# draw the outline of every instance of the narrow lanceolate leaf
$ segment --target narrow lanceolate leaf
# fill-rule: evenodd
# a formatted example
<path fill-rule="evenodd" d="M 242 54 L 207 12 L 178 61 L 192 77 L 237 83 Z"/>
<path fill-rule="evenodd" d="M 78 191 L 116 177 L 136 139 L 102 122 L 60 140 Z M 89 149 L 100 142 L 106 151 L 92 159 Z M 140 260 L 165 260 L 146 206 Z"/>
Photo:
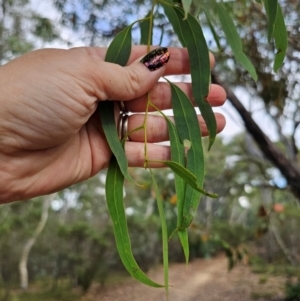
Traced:
<path fill-rule="evenodd" d="M 172 161 L 152 161 L 155 162 L 161 162 L 168 166 L 171 169 L 178 175 L 189 185 L 195 190 L 199 192 L 204 195 L 208 196 L 212 198 L 217 198 L 217 194 L 211 193 L 210 193 L 206 191 L 198 185 L 197 179 L 195 175 L 194 175 L 188 170 L 184 167 Z"/>
<path fill-rule="evenodd" d="M 106 185 L 106 192 L 107 204 L 110 216 L 113 222 L 113 229 L 115 237 L 116 243 L 117 248 L 121 259 L 125 267 L 131 276 L 143 283 L 150 286 L 155 287 L 163 287 L 163 286 L 153 281 L 144 274 L 141 270 L 134 258 L 131 247 L 130 239 L 128 233 L 126 218 L 123 202 L 123 185 L 124 177 L 117 163 L 116 159 L 112 157 L 108 170 L 107 174 Z"/>
<path fill-rule="evenodd" d="M 128 172 L 128 162 L 122 145 L 118 134 L 115 121 L 114 110 L 114 101 L 103 101 L 98 104 L 99 108 L 100 116 L 104 133 L 114 156 L 116 157 L 121 170 L 123 174 L 128 180 L 133 181 Z M 122 66 L 125 66 L 129 58 L 131 50 L 131 41 L 132 43 L 131 30 L 133 23 L 119 33 L 112 42 L 109 47 L 106 54 L 105 61 L 118 64 Z"/>
<path fill-rule="evenodd" d="M 268 20 L 268 41 L 270 42 L 273 36 L 277 14 L 278 4 L 278 0 L 264 0 L 264 5 L 265 7 Z"/>
<path fill-rule="evenodd" d="M 172 97 L 172 106 L 174 114 L 175 123 L 178 130 L 179 136 L 181 141 L 188 141 L 190 145 L 186 155 L 186 167 L 196 178 L 198 188 L 203 186 L 204 174 L 204 158 L 200 128 L 196 112 L 191 102 L 184 92 L 175 85 L 170 82 Z M 177 227 L 183 229 L 188 227 L 199 204 L 201 191 L 189 184 L 186 188 L 184 201 L 182 215 L 178 215 L 178 222 Z"/>
<path fill-rule="evenodd" d="M 186 260 L 186 264 L 188 264 L 189 260 L 189 247 L 188 234 L 187 229 L 182 229 L 184 230 L 178 230 L 178 234 L 181 244 L 183 248 L 184 254 Z"/>
<path fill-rule="evenodd" d="M 102 126 L 104 132 L 108 143 L 113 154 L 116 158 L 120 168 L 122 172 L 126 179 L 134 183 L 135 183 L 131 177 L 128 170 L 128 161 L 124 150 L 119 138 L 115 122 L 114 113 L 114 102 L 110 101 L 103 101 L 98 103 L 99 109 Z"/>
<path fill-rule="evenodd" d="M 184 12 L 184 19 L 186 19 L 190 10 L 191 4 L 192 4 L 192 0 L 182 0 L 182 4 Z"/>
<path fill-rule="evenodd" d="M 277 11 L 277 16 L 274 28 L 274 32 L 273 34 L 275 42 L 275 45 L 277 52 L 275 56 L 275 59 L 273 68 L 276 73 L 281 66 L 282 66 L 285 56 L 288 44 L 287 36 L 287 32 L 282 11 L 280 6 L 278 4 Z"/>
<path fill-rule="evenodd" d="M 152 37 L 153 33 L 152 31 L 153 27 L 153 18 L 150 18 L 152 11 L 150 11 L 145 18 L 145 19 L 140 22 L 140 27 L 141 35 L 140 44 L 143 45 L 151 45 L 152 41 Z"/>
<path fill-rule="evenodd" d="M 162 231 L 162 235 L 163 255 L 164 277 L 164 283 L 166 291 L 167 299 L 168 297 L 168 285 L 169 287 L 168 280 L 168 264 L 169 266 L 168 259 L 168 236 L 166 220 L 163 205 L 163 203 L 156 180 L 151 170 L 152 181 L 156 199 L 157 201 L 157 205 L 161 223 Z"/>
<path fill-rule="evenodd" d="M 185 258 L 187 264 L 189 260 L 189 251 L 188 234 L 186 229 L 178 231 L 179 220 L 179 216 L 183 216 L 183 209 L 185 197 L 186 186 L 186 182 L 175 172 L 175 187 L 177 199 L 177 212 L 178 216 L 177 223 L 177 228 L 173 232 L 170 237 L 177 232 L 183 249 Z M 184 144 L 180 141 L 177 130 L 172 122 L 167 118 L 169 136 L 170 140 L 171 156 L 172 161 L 177 163 L 183 167 L 185 163 L 185 151 Z"/>
<path fill-rule="evenodd" d="M 171 0 L 167 0 L 164 2 L 168 2 L 168 4 L 162 2 L 161 4 L 164 10 L 164 12 L 169 21 L 172 25 L 173 29 L 177 36 L 180 42 L 183 47 L 186 47 L 186 45 L 180 25 L 177 14 L 176 13 L 173 7 L 173 4 Z"/>
<path fill-rule="evenodd" d="M 126 65 L 130 55 L 132 41 L 131 30 L 134 23 L 124 29 L 116 35 L 116 36 L 109 46 L 106 54 L 105 61 L 118 64 L 122 66 Z"/>
<path fill-rule="evenodd" d="M 218 34 L 216 32 L 214 27 L 212 23 L 212 17 L 208 9 L 204 8 L 203 7 L 204 13 L 205 13 L 208 24 L 214 38 L 216 44 L 219 51 L 222 52 L 223 50 L 222 46 L 221 46 Z"/>
<path fill-rule="evenodd" d="M 231 17 L 227 12 L 222 3 L 216 3 L 217 13 L 223 30 L 227 39 L 228 44 L 229 44 L 236 59 L 249 73 L 255 81 L 257 80 L 257 76 L 256 71 L 253 65 L 249 59 L 244 53 L 242 47 L 242 42 L 238 33 L 236 29 L 236 27 Z"/>
<path fill-rule="evenodd" d="M 216 122 L 214 114 L 210 105 L 207 100 L 207 96 L 209 92 L 210 78 L 210 64 L 208 48 L 199 22 L 190 14 L 188 14 L 187 19 L 183 20 L 184 13 L 182 9 L 174 7 L 180 27 L 181 33 L 185 42 L 189 54 L 190 68 L 192 80 L 192 90 L 195 101 L 200 110 L 207 127 L 209 135 L 209 149 L 214 142 L 216 135 Z"/>
<path fill-rule="evenodd" d="M 167 118 L 166 118 L 168 126 L 168 130 L 170 142 L 170 146 L 171 156 L 172 161 L 177 163 L 182 166 L 186 165 L 185 164 L 185 149 L 183 144 L 180 140 L 178 134 L 178 133 L 173 123 Z M 178 215 L 182 217 L 183 211 L 183 206 L 185 193 L 186 185 L 185 181 L 180 176 L 175 173 L 175 187 L 177 199 L 177 207 Z"/>

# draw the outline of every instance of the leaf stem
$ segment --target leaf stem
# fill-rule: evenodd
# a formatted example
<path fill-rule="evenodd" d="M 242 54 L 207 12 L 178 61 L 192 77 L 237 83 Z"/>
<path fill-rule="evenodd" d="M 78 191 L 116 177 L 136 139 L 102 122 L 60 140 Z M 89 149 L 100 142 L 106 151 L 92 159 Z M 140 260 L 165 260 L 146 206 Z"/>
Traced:
<path fill-rule="evenodd" d="M 148 158 L 147 139 L 147 128 L 146 123 L 147 125 L 147 120 L 149 108 L 150 102 L 151 104 L 150 98 L 150 94 L 148 91 L 147 96 L 147 104 L 146 108 L 144 121 L 142 126 L 144 129 L 144 168 L 147 168 L 148 166 Z M 149 32 L 148 35 L 147 52 L 151 51 L 150 50 L 150 47 L 152 43 L 152 39 L 153 21 L 154 10 L 157 0 L 153 0 L 152 3 L 151 12 L 149 16 L 150 20 Z"/>

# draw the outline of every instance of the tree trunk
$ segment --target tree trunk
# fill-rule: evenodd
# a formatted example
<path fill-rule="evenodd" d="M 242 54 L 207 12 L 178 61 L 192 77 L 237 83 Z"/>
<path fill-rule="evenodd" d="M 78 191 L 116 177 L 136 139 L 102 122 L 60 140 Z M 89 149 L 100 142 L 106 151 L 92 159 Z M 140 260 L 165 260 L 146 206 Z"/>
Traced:
<path fill-rule="evenodd" d="M 300 171 L 297 167 L 295 163 L 288 160 L 288 159 L 272 142 L 264 133 L 253 119 L 250 113 L 246 109 L 238 98 L 233 92 L 226 84 L 222 82 L 215 72 L 212 72 L 212 82 L 221 85 L 225 89 L 227 94 L 227 98 L 240 115 L 244 122 L 246 128 L 249 133 L 252 137 L 257 143 L 260 149 L 264 155 L 273 165 L 279 169 L 282 174 L 286 179 L 288 184 L 291 191 L 300 203 L 300 187 L 299 183 L 300 175 Z"/>
<path fill-rule="evenodd" d="M 30 251 L 39 236 L 43 230 L 46 224 L 48 217 L 48 210 L 50 205 L 52 201 L 55 197 L 56 193 L 53 194 L 45 196 L 45 198 L 43 204 L 41 216 L 40 220 L 32 236 L 26 243 L 21 254 L 20 262 L 19 262 L 20 284 L 21 288 L 25 290 L 28 288 L 28 273 L 27 264 Z"/>

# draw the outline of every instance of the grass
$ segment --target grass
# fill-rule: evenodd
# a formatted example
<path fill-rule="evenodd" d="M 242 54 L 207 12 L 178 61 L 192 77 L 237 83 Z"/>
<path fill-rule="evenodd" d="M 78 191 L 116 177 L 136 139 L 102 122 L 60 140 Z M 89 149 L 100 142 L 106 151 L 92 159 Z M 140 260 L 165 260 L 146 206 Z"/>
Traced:
<path fill-rule="evenodd" d="M 74 289 L 70 287 L 70 281 L 60 281 L 55 289 L 50 288 L 52 284 L 51 280 L 37 280 L 34 284 L 30 285 L 28 290 L 25 291 L 18 288 L 14 288 L 10 289 L 8 298 L 5 298 L 5 301 L 42 301 L 40 300 L 47 301 L 74 301 L 79 300 L 82 294 L 80 289 Z M 3 293 L 0 289 L 0 296 L 3 296 Z"/>
<path fill-rule="evenodd" d="M 265 284 L 268 280 L 268 276 L 266 275 L 261 275 L 259 278 L 258 283 L 261 284 Z"/>
<path fill-rule="evenodd" d="M 17 288 L 11 289 L 8 298 L 4 301 L 76 301 L 81 299 L 82 295 L 82 291 L 79 287 L 75 289 L 71 287 L 70 280 L 68 279 L 59 279 L 54 290 L 52 287 L 53 279 L 39 279 L 29 286 L 29 288 L 26 292 Z M 127 273 L 121 272 L 119 273 L 114 273 L 105 277 L 104 284 L 105 286 L 109 286 L 123 283 L 131 279 Z M 100 277 L 96 278 L 94 283 L 103 283 L 103 279 Z M 4 297 L 4 292 L 0 289 L 0 299 Z"/>
<path fill-rule="evenodd" d="M 71 291 L 72 290 L 58 290 L 52 291 L 46 290 L 48 291 L 23 292 L 19 294 L 16 295 L 13 301 L 39 301 L 43 300 L 48 301 L 75 301 L 79 299 L 81 295 L 80 293 L 76 293 Z"/>
<path fill-rule="evenodd" d="M 288 264 L 279 263 L 269 264 L 262 262 L 253 262 L 255 263 L 251 263 L 251 271 L 256 274 L 265 274 L 270 275 L 277 276 L 300 277 L 300 272 L 299 267 Z"/>
<path fill-rule="evenodd" d="M 254 300 L 258 300 L 262 299 L 269 300 L 273 297 L 274 297 L 273 293 L 269 292 L 252 292 L 251 294 L 251 298 Z"/>

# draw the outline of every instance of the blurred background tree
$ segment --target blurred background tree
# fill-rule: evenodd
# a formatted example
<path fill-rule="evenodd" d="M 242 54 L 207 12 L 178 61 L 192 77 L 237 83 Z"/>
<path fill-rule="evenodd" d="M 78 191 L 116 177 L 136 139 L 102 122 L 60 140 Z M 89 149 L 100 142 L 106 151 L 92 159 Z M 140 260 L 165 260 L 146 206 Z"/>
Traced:
<path fill-rule="evenodd" d="M 236 0 L 225 3 L 241 35 L 245 51 L 254 64 L 258 73 L 257 84 L 236 62 L 216 21 L 214 25 L 222 51 L 211 34 L 204 13 L 193 8 L 195 13 L 199 14 L 210 49 L 214 52 L 218 62 L 212 76 L 213 80 L 226 88 L 229 100 L 240 117 L 237 121 L 242 130 L 240 134 L 226 139 L 218 138 L 211 151 L 206 153 L 206 173 L 205 188 L 218 194 L 218 199 L 202 198 L 197 214 L 189 230 L 190 238 L 191 257 L 210 257 L 225 250 L 229 257 L 243 253 L 247 247 L 251 263 L 277 263 L 298 265 L 300 260 L 300 244 L 298 230 L 300 225 L 299 160 L 300 122 L 299 105 L 300 94 L 299 63 L 300 58 L 299 19 L 297 10 L 300 6 L 299 0 L 280 0 L 287 26 L 289 47 L 283 67 L 276 74 L 271 70 L 275 50 L 267 41 L 267 22 L 260 2 Z M 47 283 L 46 288 L 53 292 L 78 286 L 84 291 L 88 290 L 94 281 L 104 284 L 112 278 L 123 277 L 124 270 L 117 254 L 110 220 L 107 212 L 104 187 L 105 171 L 91 179 L 61 191 L 49 205 L 47 223 L 30 250 L 27 265 L 30 285 L 42 280 Z M 53 0 L 50 11 L 37 10 L 37 2 L 26 0 L 0 0 L 0 64 L 30 50 L 59 41 L 66 42 L 63 36 L 64 29 L 70 31 L 82 44 L 107 46 L 116 33 L 133 21 L 143 17 L 148 13 L 151 1 L 139 1 Z M 12 300 L 10 291 L 20 285 L 19 264 L 24 246 L 33 234 L 41 219 L 44 196 L 30 201 L 0 206 L 0 300 Z M 161 262 L 160 224 L 149 174 L 141 169 L 132 169 L 132 177 L 145 184 L 143 188 L 138 188 L 127 182 L 124 190 L 126 211 L 134 253 L 141 267 L 146 271 Z M 174 175 L 167 169 L 155 171 L 164 201 L 169 231 L 174 230 L 176 222 L 176 195 L 174 189 Z M 162 11 L 158 8 L 154 25 L 154 44 L 179 45 Z M 175 236 L 170 241 L 170 260 L 180 262 L 184 259 L 178 240 Z M 140 43 L 139 26 L 133 28 L 134 43 Z"/>
<path fill-rule="evenodd" d="M 28 0 L 1 0 L 0 5 L 0 64 L 2 64 L 8 60 L 16 56 L 34 49 L 39 43 L 52 41 L 59 38 L 59 36 L 55 29 L 55 24 L 48 18 L 36 12 L 32 2 Z"/>

